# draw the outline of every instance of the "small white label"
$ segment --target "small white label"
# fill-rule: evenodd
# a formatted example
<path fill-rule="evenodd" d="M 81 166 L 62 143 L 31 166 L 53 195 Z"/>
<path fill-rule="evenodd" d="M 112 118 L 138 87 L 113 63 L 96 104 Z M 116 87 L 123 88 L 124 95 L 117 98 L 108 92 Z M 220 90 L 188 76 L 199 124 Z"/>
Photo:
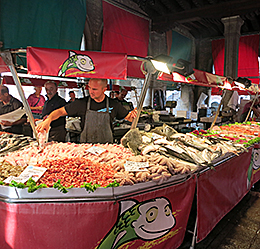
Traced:
<path fill-rule="evenodd" d="M 30 178 L 31 178 L 36 182 L 38 181 L 40 177 L 44 174 L 47 169 L 47 168 L 33 166 L 29 166 L 17 177 L 11 176 L 5 179 L 4 182 L 7 183 L 11 183 L 12 179 L 13 180 L 19 183 L 19 182 L 24 183 Z"/>
<path fill-rule="evenodd" d="M 149 167 L 149 163 L 147 162 L 138 162 L 126 161 L 126 163 L 124 165 L 125 170 L 129 172 L 142 171 L 148 171 L 147 167 Z"/>
<path fill-rule="evenodd" d="M 101 155 L 104 151 L 105 153 L 106 149 L 96 146 L 94 146 L 86 150 L 87 152 L 95 155 Z"/>
<path fill-rule="evenodd" d="M 27 166 L 25 170 L 21 173 L 19 177 L 29 178 L 31 177 L 36 183 L 40 177 L 44 174 L 47 169 L 48 168 L 41 167 L 31 166 Z"/>
<path fill-rule="evenodd" d="M 4 183 L 10 184 L 12 180 L 18 183 L 25 183 L 29 178 L 30 177 L 25 178 L 23 177 L 19 177 L 11 176 L 7 178 L 4 180 Z"/>

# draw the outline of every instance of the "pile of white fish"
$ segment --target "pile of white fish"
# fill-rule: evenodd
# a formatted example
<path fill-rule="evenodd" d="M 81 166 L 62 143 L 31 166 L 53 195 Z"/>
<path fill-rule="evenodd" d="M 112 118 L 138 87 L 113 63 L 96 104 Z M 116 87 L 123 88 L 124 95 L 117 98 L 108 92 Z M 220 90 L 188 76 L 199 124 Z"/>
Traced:
<path fill-rule="evenodd" d="M 165 124 L 163 126 L 155 129 L 150 132 L 142 132 L 137 129 L 131 130 L 122 138 L 121 142 L 124 146 L 129 148 L 136 155 L 140 154 L 145 155 L 153 153 L 158 153 L 169 158 L 180 159 L 201 166 L 208 166 L 212 165 L 213 160 L 226 154 L 227 153 L 233 153 L 237 155 L 241 152 L 247 151 L 244 145 L 216 138 L 209 138 L 196 136 L 190 133 L 182 134 L 184 133 L 179 133 Z"/>

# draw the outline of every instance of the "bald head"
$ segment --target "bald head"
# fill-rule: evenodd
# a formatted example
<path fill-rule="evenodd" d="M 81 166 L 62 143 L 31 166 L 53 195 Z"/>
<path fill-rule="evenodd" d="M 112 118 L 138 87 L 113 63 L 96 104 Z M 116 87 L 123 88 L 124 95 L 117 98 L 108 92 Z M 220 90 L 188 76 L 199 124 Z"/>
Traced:
<path fill-rule="evenodd" d="M 93 78 L 89 80 L 89 82 L 93 82 L 98 84 L 103 87 L 107 87 L 107 79 L 101 79 Z"/>
<path fill-rule="evenodd" d="M 107 80 L 105 79 L 90 79 L 88 83 L 88 87 L 89 93 L 91 98 L 97 102 L 100 102 L 104 100 L 105 96 L 105 92 L 107 88 Z"/>

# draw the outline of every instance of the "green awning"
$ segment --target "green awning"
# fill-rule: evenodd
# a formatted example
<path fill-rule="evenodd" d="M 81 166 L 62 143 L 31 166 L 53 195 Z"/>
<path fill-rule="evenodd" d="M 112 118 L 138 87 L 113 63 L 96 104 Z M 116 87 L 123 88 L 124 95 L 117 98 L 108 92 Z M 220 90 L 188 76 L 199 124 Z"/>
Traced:
<path fill-rule="evenodd" d="M 25 48 L 28 46 L 64 49 L 75 49 L 79 50 L 86 18 L 86 4 L 85 0 L 46 0 L 42 1 L 32 0 L 0 0 L 0 39 L 3 43 L 3 49 L 8 49 Z"/>

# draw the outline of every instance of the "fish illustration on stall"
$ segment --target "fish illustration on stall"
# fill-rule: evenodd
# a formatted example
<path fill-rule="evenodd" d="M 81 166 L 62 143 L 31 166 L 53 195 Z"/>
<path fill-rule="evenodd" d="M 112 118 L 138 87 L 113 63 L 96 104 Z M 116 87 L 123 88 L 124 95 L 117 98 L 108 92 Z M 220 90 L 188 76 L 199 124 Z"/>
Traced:
<path fill-rule="evenodd" d="M 255 171 L 259 169 L 260 167 L 260 149 L 258 148 L 254 148 L 252 152 L 250 163 L 247 173 L 247 189 L 250 189 L 251 185 L 251 182 L 254 169 Z"/>
<path fill-rule="evenodd" d="M 252 155 L 253 159 L 253 169 L 256 170 L 260 168 L 260 149 L 258 148 L 254 148 L 253 151 Z"/>
<path fill-rule="evenodd" d="M 78 54 L 73 51 L 69 51 L 69 56 L 63 63 L 60 67 L 60 69 L 58 73 L 58 76 L 65 76 L 67 70 L 74 68 L 78 69 L 80 71 L 85 72 L 89 72 L 94 70 L 95 69 L 93 60 L 87 55 L 79 54 Z"/>
<path fill-rule="evenodd" d="M 172 213 L 171 203 L 164 197 L 159 197 L 157 198 L 148 200 L 140 203 L 135 200 L 128 200 L 120 201 L 119 204 L 120 204 L 119 213 L 117 221 L 98 246 L 97 249 L 116 249 L 128 242 L 139 239 L 146 240 L 154 240 L 164 236 L 175 226 L 176 222 L 175 218 Z"/>

